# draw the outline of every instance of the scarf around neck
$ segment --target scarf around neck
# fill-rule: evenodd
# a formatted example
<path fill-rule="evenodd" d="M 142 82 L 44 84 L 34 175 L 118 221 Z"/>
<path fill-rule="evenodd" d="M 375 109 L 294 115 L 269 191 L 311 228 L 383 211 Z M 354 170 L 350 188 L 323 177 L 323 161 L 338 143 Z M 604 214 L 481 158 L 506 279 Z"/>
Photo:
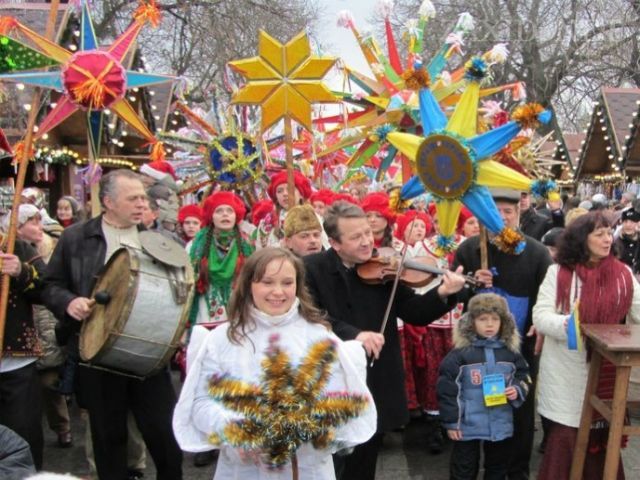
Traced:
<path fill-rule="evenodd" d="M 572 267 L 561 265 L 559 269 L 556 296 L 557 306 L 562 313 L 569 314 L 575 302 L 575 298 L 571 298 L 571 289 L 574 276 L 574 272 L 581 283 L 579 312 L 580 316 L 580 322 L 586 324 L 613 324 L 620 323 L 626 316 L 631 306 L 633 294 L 633 283 L 631 273 L 626 265 L 610 254 L 594 266 L 583 264 L 578 264 Z"/>

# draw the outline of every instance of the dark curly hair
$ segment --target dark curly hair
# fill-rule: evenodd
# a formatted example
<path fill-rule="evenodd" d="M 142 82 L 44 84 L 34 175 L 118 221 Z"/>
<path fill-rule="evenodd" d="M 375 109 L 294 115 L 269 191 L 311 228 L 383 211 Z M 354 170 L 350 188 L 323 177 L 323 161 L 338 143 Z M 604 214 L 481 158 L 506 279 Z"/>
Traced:
<path fill-rule="evenodd" d="M 578 264 L 584 264 L 589 261 L 590 255 L 587 244 L 587 238 L 590 233 L 599 228 L 606 227 L 612 227 L 613 225 L 609 218 L 602 211 L 598 210 L 583 215 L 574 220 L 566 229 L 559 240 L 558 249 L 556 259 L 558 264 L 569 267 L 573 267 Z"/>

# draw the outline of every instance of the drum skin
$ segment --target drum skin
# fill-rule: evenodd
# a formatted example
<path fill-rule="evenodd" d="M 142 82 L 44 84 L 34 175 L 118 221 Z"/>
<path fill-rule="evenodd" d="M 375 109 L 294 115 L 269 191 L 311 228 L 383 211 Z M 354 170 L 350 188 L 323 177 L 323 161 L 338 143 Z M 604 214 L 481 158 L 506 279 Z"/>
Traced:
<path fill-rule="evenodd" d="M 102 291 L 108 292 L 112 299 L 105 305 L 96 305 L 91 315 L 82 325 L 80 337 L 80 355 L 83 361 L 94 367 L 143 378 L 152 375 L 162 369 L 173 355 L 188 323 L 188 316 L 193 296 L 193 273 L 190 266 L 186 266 L 183 279 L 187 284 L 188 291 L 187 300 L 180 305 L 175 302 L 171 284 L 171 271 L 176 269 L 163 264 L 138 249 L 126 247 L 116 251 L 107 263 L 94 288 L 93 295 Z"/>

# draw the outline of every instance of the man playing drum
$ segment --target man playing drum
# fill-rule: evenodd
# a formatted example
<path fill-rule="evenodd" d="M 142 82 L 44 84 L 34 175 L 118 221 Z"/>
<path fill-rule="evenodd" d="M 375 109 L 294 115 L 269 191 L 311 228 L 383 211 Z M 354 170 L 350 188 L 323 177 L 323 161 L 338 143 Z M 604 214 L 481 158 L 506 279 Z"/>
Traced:
<path fill-rule="evenodd" d="M 142 380 L 105 370 L 92 368 L 82 365 L 77 369 L 76 390 L 79 404 L 88 409 L 98 477 L 103 480 L 118 480 L 127 478 L 127 412 L 131 411 L 156 466 L 158 479 L 182 480 L 182 454 L 173 435 L 171 423 L 176 397 L 167 368 Z M 100 181 L 99 196 L 104 213 L 98 217 L 72 226 L 65 230 L 51 258 L 44 281 L 43 301 L 60 321 L 60 326 L 68 332 L 70 348 L 78 349 L 78 337 L 81 323 L 90 316 L 94 302 L 90 297 L 99 271 L 114 252 L 122 246 L 141 248 L 138 232 L 147 200 L 144 187 L 137 174 L 127 170 L 115 170 L 103 176 Z"/>

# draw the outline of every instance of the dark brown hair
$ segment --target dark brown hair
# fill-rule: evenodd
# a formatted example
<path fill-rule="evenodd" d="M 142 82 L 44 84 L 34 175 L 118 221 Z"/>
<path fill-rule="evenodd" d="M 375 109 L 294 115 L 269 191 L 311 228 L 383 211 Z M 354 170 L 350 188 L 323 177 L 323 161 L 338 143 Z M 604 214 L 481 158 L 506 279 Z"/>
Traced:
<path fill-rule="evenodd" d="M 262 279 L 269 264 L 275 260 L 287 261 L 293 266 L 296 272 L 296 295 L 300 302 L 299 314 L 311 323 L 319 323 L 330 329 L 330 325 L 324 313 L 316 307 L 305 283 L 305 269 L 302 260 L 288 250 L 277 247 L 267 247 L 252 254 L 246 261 L 241 271 L 227 307 L 227 314 L 230 324 L 227 334 L 229 339 L 232 343 L 239 344 L 251 332 L 255 330 L 255 323 L 250 314 L 250 309 L 253 305 L 251 290 L 251 284 Z"/>
<path fill-rule="evenodd" d="M 337 201 L 330 206 L 325 212 L 323 224 L 324 230 L 328 237 L 340 243 L 340 232 L 338 226 L 338 220 L 341 218 L 366 218 L 366 215 L 361 207 L 345 201 Z"/>
<path fill-rule="evenodd" d="M 573 267 L 578 264 L 584 264 L 588 262 L 590 257 L 590 253 L 587 244 L 587 238 L 590 233 L 599 228 L 604 227 L 612 227 L 612 223 L 603 211 L 598 210 L 580 216 L 573 221 L 565 230 L 559 240 L 556 258 L 556 262 L 561 265 L 569 267 Z"/>

